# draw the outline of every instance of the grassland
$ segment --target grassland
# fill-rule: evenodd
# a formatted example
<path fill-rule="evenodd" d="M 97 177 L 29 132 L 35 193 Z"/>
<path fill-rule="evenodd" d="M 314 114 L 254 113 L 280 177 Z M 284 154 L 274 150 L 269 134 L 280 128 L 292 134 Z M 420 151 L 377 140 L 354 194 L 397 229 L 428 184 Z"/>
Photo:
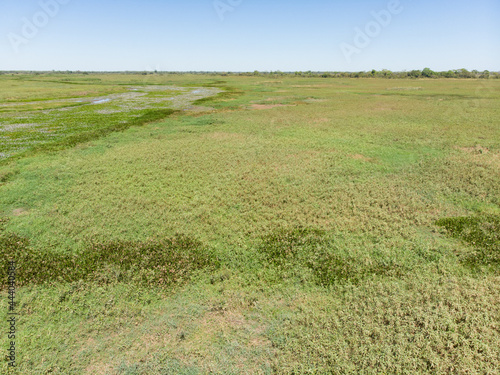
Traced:
<path fill-rule="evenodd" d="M 500 82 L 494 80 L 281 78 L 195 75 L 0 75 L 2 158 L 0 166 L 0 248 L 3 260 L 13 256 L 18 262 L 18 374 L 299 374 L 400 373 L 471 374 L 496 373 L 500 367 L 500 223 Z M 1 318 L 5 321 L 7 300 L 5 290 L 0 295 Z M 130 99 L 130 91 L 141 91 L 140 99 Z M 114 98 L 106 103 L 91 104 L 102 98 Z M 2 361 L 0 371 L 7 371 L 7 361 Z"/>

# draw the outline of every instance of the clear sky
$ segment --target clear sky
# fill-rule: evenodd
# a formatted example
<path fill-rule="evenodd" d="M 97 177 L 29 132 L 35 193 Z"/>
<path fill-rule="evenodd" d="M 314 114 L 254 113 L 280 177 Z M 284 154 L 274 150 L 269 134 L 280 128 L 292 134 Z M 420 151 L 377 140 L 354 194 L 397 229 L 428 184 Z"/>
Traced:
<path fill-rule="evenodd" d="M 374 69 L 407 70 L 429 68 L 437 71 L 461 68 L 500 71 L 500 0 L 494 0 L 232 0 L 20 0 L 0 0 L 0 70 L 86 70 L 232 71 L 274 70 L 289 71 L 361 71 Z"/>

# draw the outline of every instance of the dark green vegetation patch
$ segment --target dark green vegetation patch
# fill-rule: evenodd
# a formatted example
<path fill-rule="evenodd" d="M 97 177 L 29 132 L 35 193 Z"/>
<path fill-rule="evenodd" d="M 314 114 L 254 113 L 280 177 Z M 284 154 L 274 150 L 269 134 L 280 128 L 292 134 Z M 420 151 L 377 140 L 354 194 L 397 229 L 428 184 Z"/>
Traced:
<path fill-rule="evenodd" d="M 11 169 L 5 169 L 7 170 L 0 171 L 0 186 L 4 183 L 6 183 L 7 182 L 17 174 L 17 171 L 9 170 Z"/>
<path fill-rule="evenodd" d="M 324 231 L 317 229 L 300 227 L 290 230 L 282 229 L 263 237 L 260 249 L 269 263 L 282 270 L 285 275 L 291 268 L 304 266 L 310 269 L 313 273 L 317 284 L 326 286 L 346 282 L 357 283 L 367 277 L 374 275 L 401 276 L 405 271 L 405 267 L 396 262 L 379 259 L 360 259 L 346 251 L 330 236 Z"/>
<path fill-rule="evenodd" d="M 476 251 L 475 255 L 466 258 L 465 263 L 472 266 L 485 265 L 500 265 L 500 217 L 493 215 L 484 215 L 482 216 L 461 217 L 449 218 L 444 218 L 437 221 L 436 225 L 440 226 L 445 228 L 450 236 L 464 240 L 467 243 L 475 247 Z"/>
<path fill-rule="evenodd" d="M 90 243 L 84 251 L 78 254 L 67 254 L 50 251 L 41 252 L 30 247 L 29 240 L 14 234 L 6 232 L 0 227 L 0 255 L 5 264 L 10 259 L 15 261 L 17 265 L 16 282 L 19 286 L 26 285 L 56 282 L 72 282 L 80 280 L 94 280 L 105 283 L 117 281 L 134 282 L 145 285 L 167 286 L 186 279 L 193 271 L 210 267 L 214 268 L 218 266 L 218 261 L 211 251 L 198 241 L 184 235 L 176 235 L 172 237 L 141 242 L 111 241 Z M 0 267 L 0 276 L 2 280 L 6 280 L 8 266 Z"/>
<path fill-rule="evenodd" d="M 299 258 L 301 252 L 302 252 L 307 248 L 319 247 L 326 243 L 326 233 L 322 230 L 299 227 L 291 230 L 281 229 L 264 237 L 260 249 L 264 253 L 265 253 L 269 261 L 276 264 L 282 264 L 289 260 Z"/>

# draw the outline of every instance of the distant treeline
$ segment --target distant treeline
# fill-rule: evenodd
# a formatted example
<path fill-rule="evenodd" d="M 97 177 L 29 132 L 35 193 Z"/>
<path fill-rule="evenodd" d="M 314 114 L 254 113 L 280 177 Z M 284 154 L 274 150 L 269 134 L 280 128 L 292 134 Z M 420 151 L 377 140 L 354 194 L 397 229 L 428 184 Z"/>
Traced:
<path fill-rule="evenodd" d="M 470 71 L 464 68 L 452 70 L 436 72 L 428 68 L 421 70 L 401 71 L 377 70 L 354 72 L 322 71 L 297 71 L 293 72 L 271 71 L 237 72 L 203 71 L 139 71 L 101 72 L 71 71 L 0 71 L 0 74 L 31 74 L 35 75 L 56 73 L 57 74 L 139 74 L 143 75 L 158 74 L 189 74 L 208 75 L 231 76 L 263 76 L 278 77 L 285 76 L 308 77 L 331 78 L 381 78 L 396 79 L 407 78 L 411 79 L 422 78 L 453 78 L 476 79 L 500 79 L 500 72 L 491 72 L 487 70 L 482 71 L 474 70 Z"/>
<path fill-rule="evenodd" d="M 242 73 L 218 72 L 215 74 L 226 75 L 261 76 L 289 76 L 310 77 L 333 78 L 400 78 L 467 78 L 496 79 L 500 78 L 500 72 L 491 72 L 487 70 L 480 72 L 476 70 L 469 71 L 466 69 L 461 69 L 436 72 L 428 68 L 422 70 L 418 70 L 395 72 L 386 69 L 378 71 L 374 69 L 370 71 L 350 72 L 319 72 L 307 71 L 285 72 L 277 71 L 263 72 L 255 71 L 251 73 Z"/>
<path fill-rule="evenodd" d="M 466 69 L 461 69 L 436 72 L 428 68 L 421 70 L 416 70 L 396 72 L 384 69 L 378 71 L 374 69 L 370 71 L 352 72 L 302 72 L 286 73 L 298 76 L 310 76 L 328 78 L 336 77 L 355 78 L 399 78 L 475 78 L 488 79 L 493 78 L 497 79 L 500 78 L 500 72 L 491 72 L 487 70 L 480 72 L 476 70 L 469 71 Z M 272 72 L 268 74 L 278 74 L 281 72 Z"/>

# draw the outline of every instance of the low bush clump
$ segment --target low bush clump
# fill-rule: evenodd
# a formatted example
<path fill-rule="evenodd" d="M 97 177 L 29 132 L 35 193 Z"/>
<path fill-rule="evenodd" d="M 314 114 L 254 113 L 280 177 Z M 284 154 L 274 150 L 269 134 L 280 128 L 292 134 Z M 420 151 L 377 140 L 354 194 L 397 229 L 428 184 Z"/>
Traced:
<path fill-rule="evenodd" d="M 118 281 L 137 282 L 142 284 L 151 285 L 167 286 L 186 279 L 193 271 L 209 267 L 217 267 L 219 262 L 216 256 L 206 247 L 198 241 L 184 235 L 177 235 L 167 238 L 142 242 L 111 241 L 107 242 L 94 242 L 88 245 L 85 251 L 78 254 L 67 254 L 50 251 L 41 251 L 31 247 L 27 239 L 0 229 L 0 256 L 6 262 L 13 259 L 17 264 L 16 281 L 17 285 L 41 284 L 55 282 L 73 282 L 82 279 L 94 279 L 101 282 Z M 0 270 L 0 277 L 6 281 L 8 269 L 6 263 Z"/>
<path fill-rule="evenodd" d="M 476 248 L 476 253 L 472 256 L 468 256 L 464 261 L 467 265 L 474 266 L 484 265 L 491 266 L 500 266 L 500 217 L 493 215 L 483 215 L 481 216 L 462 217 L 448 218 L 444 218 L 437 221 L 436 225 L 444 227 L 450 236 L 461 239 Z"/>
<path fill-rule="evenodd" d="M 297 267 L 306 267 L 311 270 L 315 278 L 315 282 L 320 285 L 329 285 L 348 282 L 355 283 L 371 275 L 393 275 L 400 276 L 405 271 L 404 267 L 396 263 L 378 259 L 372 259 L 364 260 L 360 257 L 349 254 L 349 249 L 340 249 L 337 243 L 322 230 L 299 227 L 291 230 L 280 230 L 263 237 L 260 250 L 264 255 L 269 264 L 283 270 L 284 274 Z"/>
<path fill-rule="evenodd" d="M 326 233 L 322 230 L 299 227 L 291 230 L 282 229 L 267 235 L 262 238 L 262 242 L 259 250 L 264 253 L 269 261 L 275 264 L 282 265 L 288 261 L 297 259 L 304 248 L 309 248 L 324 244 Z"/>

